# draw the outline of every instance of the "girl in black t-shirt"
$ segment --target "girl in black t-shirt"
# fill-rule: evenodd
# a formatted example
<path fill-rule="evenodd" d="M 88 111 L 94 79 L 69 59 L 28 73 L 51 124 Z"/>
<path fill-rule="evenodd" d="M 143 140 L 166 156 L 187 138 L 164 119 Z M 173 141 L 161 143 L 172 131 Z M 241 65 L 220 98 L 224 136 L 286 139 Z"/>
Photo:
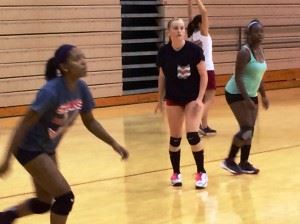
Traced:
<path fill-rule="evenodd" d="M 170 42 L 159 50 L 157 63 L 159 68 L 159 101 L 155 111 L 162 110 L 164 100 L 165 100 L 170 132 L 170 139 L 169 152 L 174 174 L 171 177 L 171 184 L 174 186 L 182 186 L 180 170 L 180 144 L 182 136 L 183 124 L 185 122 L 187 139 L 190 145 L 197 165 L 197 172 L 195 178 L 195 184 L 196 188 L 206 188 L 208 179 L 204 166 L 204 160 L 203 149 L 200 143 L 200 138 L 198 131 L 201 120 L 201 113 L 203 109 L 203 98 L 207 84 L 207 74 L 205 65 L 203 52 L 200 47 L 188 41 L 185 41 L 185 25 L 182 19 L 176 18 L 168 22 L 168 29 Z"/>

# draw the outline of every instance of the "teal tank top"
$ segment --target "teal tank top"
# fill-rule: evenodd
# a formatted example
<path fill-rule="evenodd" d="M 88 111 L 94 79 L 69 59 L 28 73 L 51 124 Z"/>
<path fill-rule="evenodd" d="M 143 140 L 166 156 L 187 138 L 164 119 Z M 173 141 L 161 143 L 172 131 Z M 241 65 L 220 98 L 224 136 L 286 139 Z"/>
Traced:
<path fill-rule="evenodd" d="M 267 65 L 265 61 L 264 62 L 260 62 L 256 60 L 248 46 L 243 46 L 245 47 L 249 50 L 250 54 L 250 60 L 246 66 L 244 72 L 241 77 L 248 95 L 250 97 L 256 97 L 262 79 L 265 72 L 267 68 Z M 241 94 L 241 93 L 238 88 L 235 79 L 235 75 L 233 74 L 229 81 L 227 83 L 225 87 L 225 89 L 228 93 L 233 94 Z"/>

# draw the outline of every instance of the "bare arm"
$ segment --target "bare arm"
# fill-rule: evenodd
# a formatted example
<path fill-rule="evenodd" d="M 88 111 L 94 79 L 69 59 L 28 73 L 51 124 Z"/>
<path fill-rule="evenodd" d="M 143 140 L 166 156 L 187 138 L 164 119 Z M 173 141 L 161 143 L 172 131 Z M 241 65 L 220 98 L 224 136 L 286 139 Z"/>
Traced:
<path fill-rule="evenodd" d="M 263 79 L 260 84 L 259 91 L 262 98 L 262 104 L 265 109 L 268 109 L 270 104 L 269 101 L 269 100 L 267 96 L 264 88 L 264 84 Z"/>
<path fill-rule="evenodd" d="M 192 21 L 192 0 L 188 0 L 188 16 L 189 22 Z"/>
<path fill-rule="evenodd" d="M 122 158 L 123 159 L 127 159 L 129 155 L 127 151 L 121 146 L 119 144 L 113 137 L 109 135 L 109 134 L 97 120 L 96 121 L 92 113 L 93 112 L 88 112 L 86 113 L 81 113 L 81 118 L 83 122 L 83 123 L 88 130 L 98 138 L 106 143 L 112 147 Z"/>
<path fill-rule="evenodd" d="M 159 69 L 158 86 L 158 104 L 155 109 L 155 112 L 159 112 L 157 111 L 159 110 L 163 111 L 162 110 L 163 101 L 165 96 L 165 76 L 161 67 Z"/>
<path fill-rule="evenodd" d="M 96 121 L 91 111 L 86 113 L 81 113 L 81 118 L 85 126 L 90 132 L 103 141 L 109 145 L 113 145 L 115 142 L 115 141 L 108 133 L 98 121 Z"/>
<path fill-rule="evenodd" d="M 30 109 L 21 120 L 17 126 L 15 130 L 17 130 L 15 132 L 12 136 L 4 159 L 2 164 L 0 166 L 0 175 L 6 172 L 6 171 L 9 167 L 11 156 L 17 152 L 19 146 L 28 132 L 30 128 L 34 126 L 38 121 L 40 117 L 40 115 L 36 112 Z"/>
<path fill-rule="evenodd" d="M 203 0 L 196 0 L 198 7 L 200 15 L 201 13 L 202 21 L 200 29 L 202 35 L 204 36 L 208 36 L 209 34 L 209 22 L 208 17 L 207 10 L 205 6 L 202 1 Z"/>
<path fill-rule="evenodd" d="M 262 97 L 266 97 L 266 94 L 264 86 L 264 81 L 262 80 L 260 84 L 259 91 L 259 92 L 261 96 Z"/>
<path fill-rule="evenodd" d="M 198 98 L 202 103 L 204 96 L 205 92 L 207 87 L 208 77 L 206 68 L 205 63 L 204 61 L 199 61 L 201 62 L 197 64 L 197 69 L 200 76 L 200 86 Z"/>
<path fill-rule="evenodd" d="M 161 67 L 159 70 L 159 78 L 158 83 L 159 93 L 159 97 L 158 101 L 161 102 L 164 100 L 165 94 L 165 76 Z"/>
<path fill-rule="evenodd" d="M 246 48 L 242 48 L 238 53 L 237 55 L 235 67 L 235 80 L 238 88 L 241 93 L 242 97 L 243 95 L 244 100 L 250 100 L 244 84 L 242 80 L 242 76 L 244 75 L 244 71 L 248 62 L 250 61 L 250 53 Z"/>

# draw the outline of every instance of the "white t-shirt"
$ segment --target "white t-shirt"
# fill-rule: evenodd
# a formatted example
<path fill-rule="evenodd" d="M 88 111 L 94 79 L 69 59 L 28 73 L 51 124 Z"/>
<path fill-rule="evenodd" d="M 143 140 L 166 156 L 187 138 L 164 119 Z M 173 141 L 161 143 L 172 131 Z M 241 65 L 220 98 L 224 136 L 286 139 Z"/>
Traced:
<path fill-rule="evenodd" d="M 195 42 L 200 41 L 202 42 L 202 46 L 201 46 L 204 52 L 205 60 L 206 70 L 214 70 L 214 66 L 212 52 L 212 39 L 210 35 L 206 36 L 201 35 L 200 31 L 197 31 L 196 33 L 195 31 L 189 39 L 191 42 Z"/>

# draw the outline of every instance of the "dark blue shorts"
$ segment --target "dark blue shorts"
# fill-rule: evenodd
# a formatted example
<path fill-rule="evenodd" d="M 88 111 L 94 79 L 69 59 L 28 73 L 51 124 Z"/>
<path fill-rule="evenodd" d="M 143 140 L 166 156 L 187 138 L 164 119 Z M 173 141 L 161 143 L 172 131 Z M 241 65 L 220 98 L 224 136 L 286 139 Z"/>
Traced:
<path fill-rule="evenodd" d="M 15 155 L 16 158 L 23 166 L 41 154 L 46 153 L 44 154 L 53 155 L 56 153 L 53 153 L 55 152 L 51 153 L 40 151 L 31 151 L 25 150 L 19 147 L 17 153 Z"/>

